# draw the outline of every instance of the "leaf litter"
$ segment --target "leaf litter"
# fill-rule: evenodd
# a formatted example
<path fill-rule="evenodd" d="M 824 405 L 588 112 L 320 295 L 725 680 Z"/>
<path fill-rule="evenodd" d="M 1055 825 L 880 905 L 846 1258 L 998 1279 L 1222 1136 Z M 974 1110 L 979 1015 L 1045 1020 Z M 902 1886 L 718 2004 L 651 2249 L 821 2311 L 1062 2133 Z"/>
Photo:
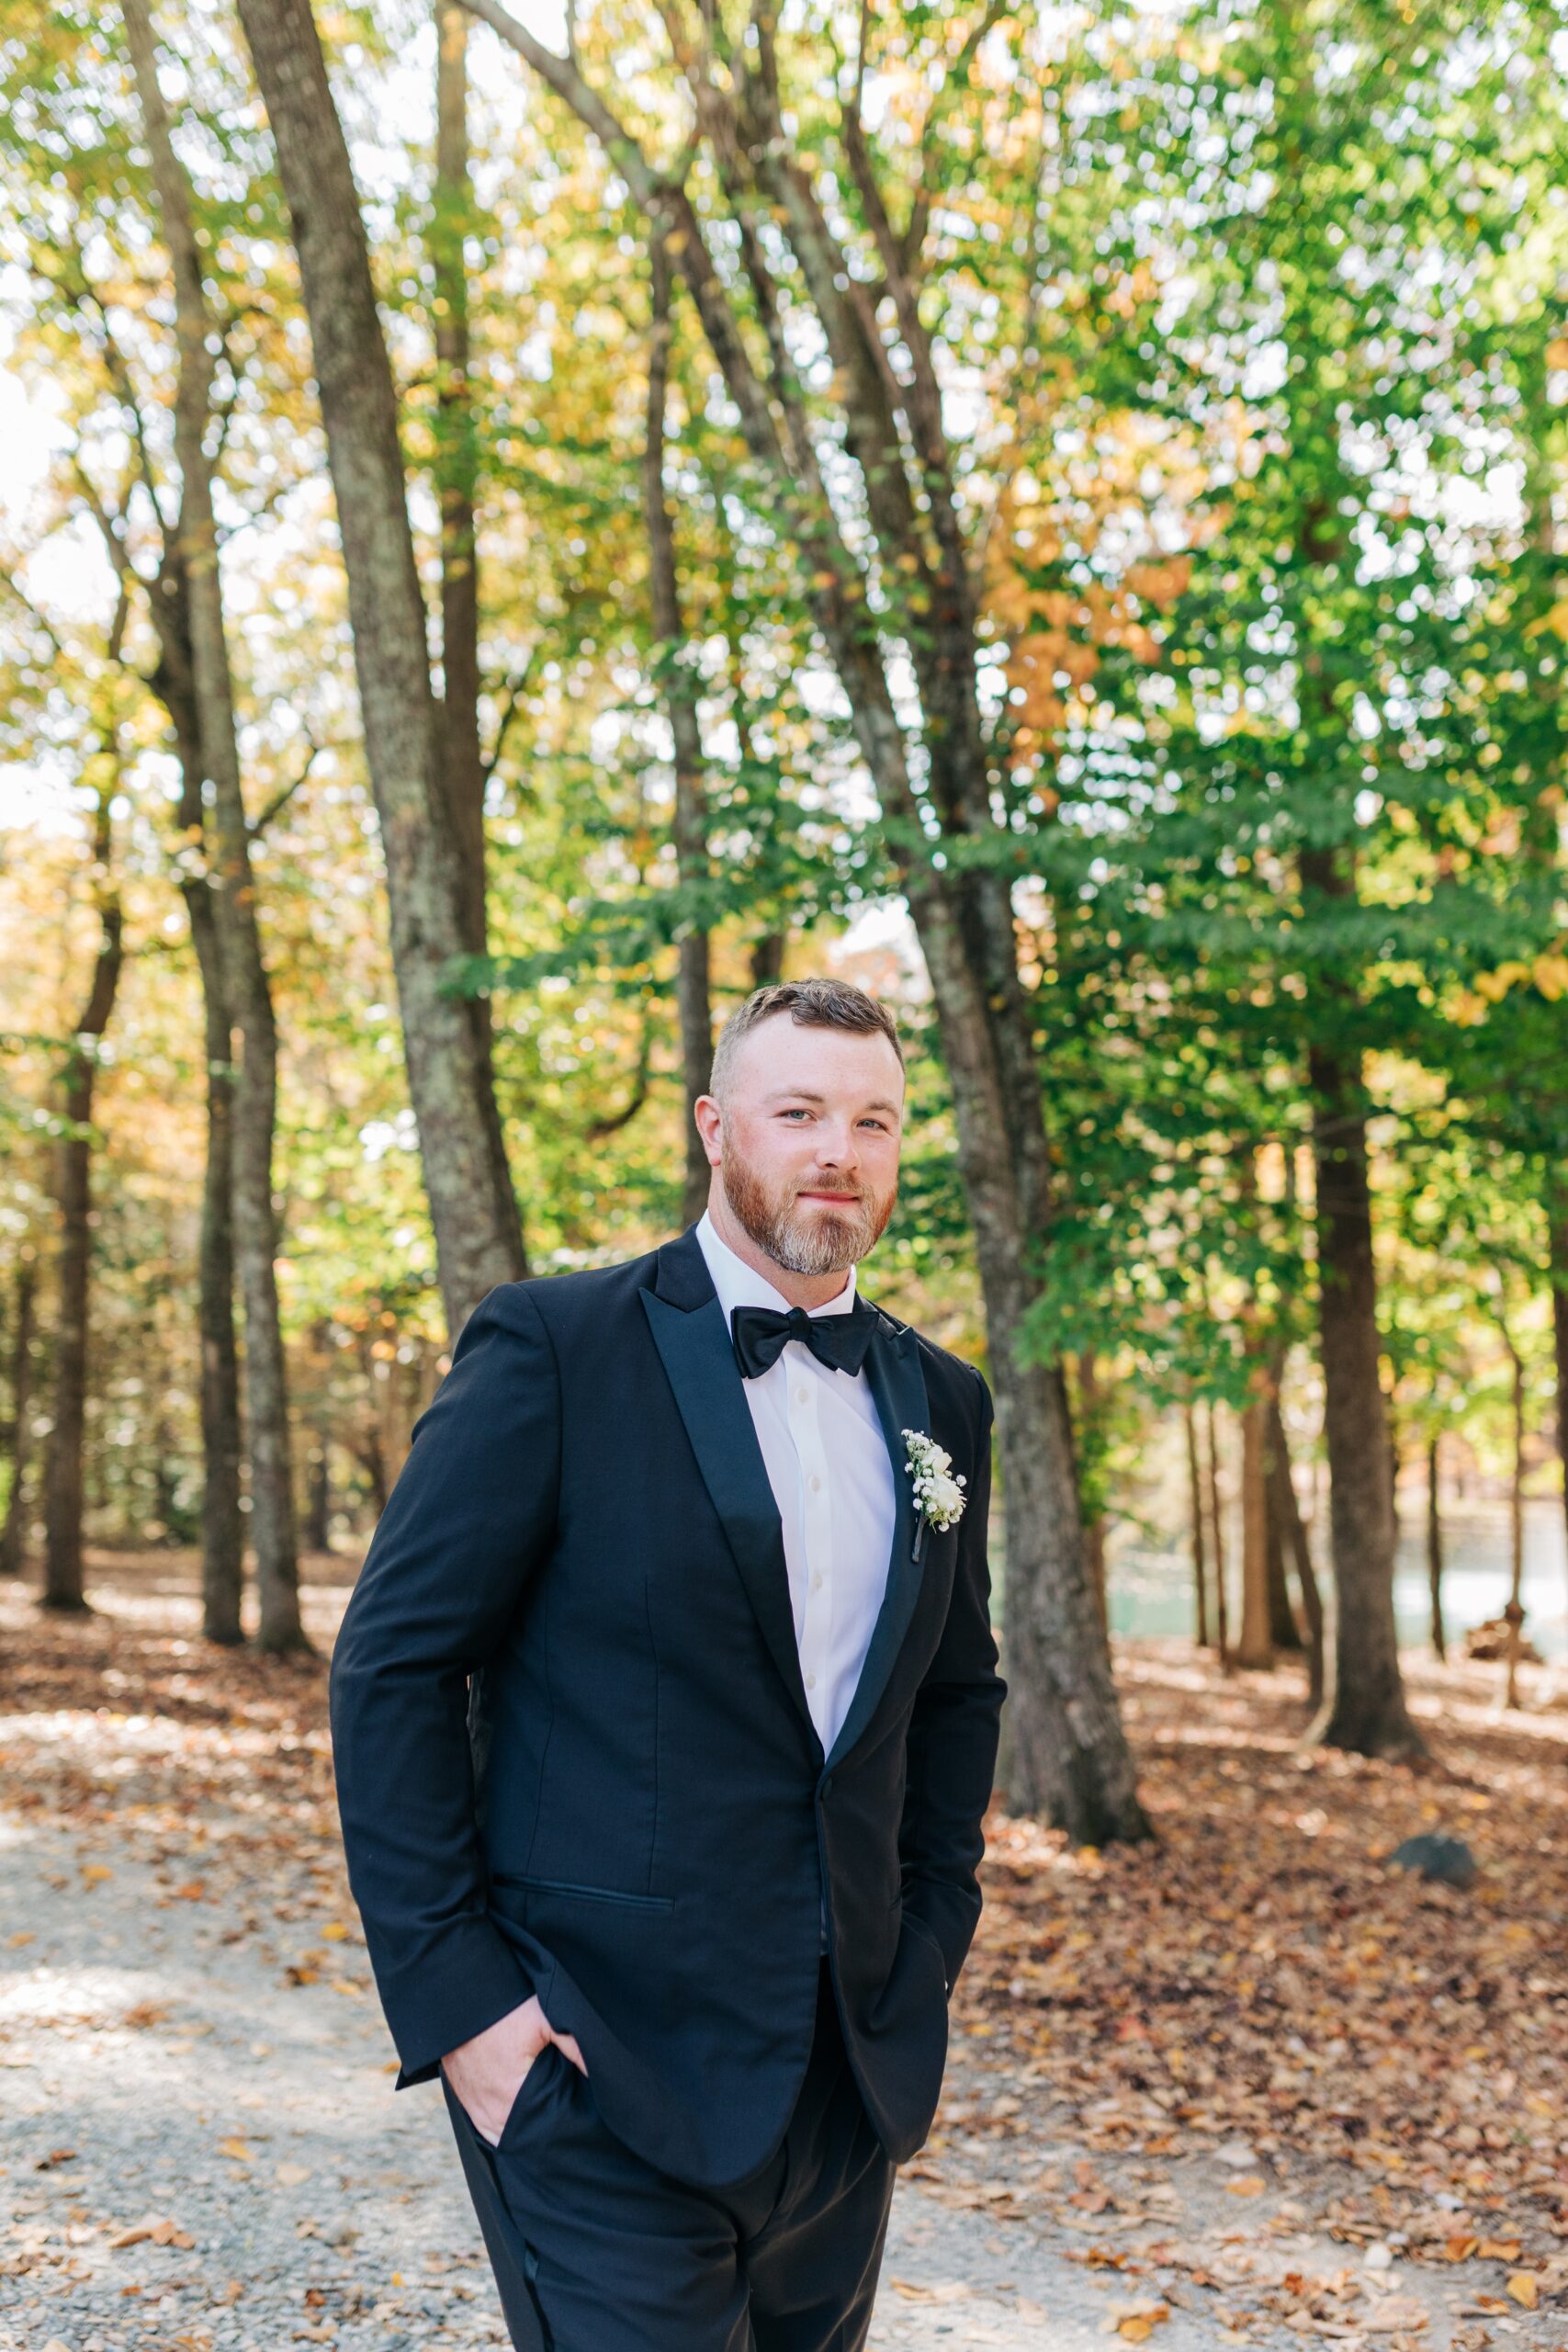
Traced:
<path fill-rule="evenodd" d="M 1119 1679 L 1159 1840 L 1146 1849 L 1075 1854 L 1035 1822 L 992 1816 L 981 1931 L 954 1997 L 948 2085 L 931 2138 L 907 2175 L 989 2225 L 1030 2225 L 1106 2290 L 1106 2334 L 1136 2345 L 1191 2312 L 1223 2341 L 1294 2335 L 1401 2352 L 1568 2343 L 1568 1702 L 1549 1670 L 1526 1669 L 1524 1709 L 1500 1713 L 1495 1669 L 1412 1668 L 1412 1700 L 1442 1760 L 1427 1772 L 1303 1749 L 1299 1676 L 1225 1676 L 1179 1641 L 1121 1645 Z M 267 1955 L 279 1988 L 335 1987 L 363 1999 L 369 1979 L 337 1840 L 322 1663 L 207 1650 L 186 1615 L 167 1607 L 69 1625 L 17 1612 L 0 1737 L 0 1793 L 10 1811 L 62 1825 L 76 1843 L 75 1901 L 101 1901 L 117 1868 L 147 1865 L 156 1904 L 202 1904 L 228 1918 L 220 1939 Z M 164 2000 L 140 2000 L 117 2016 L 15 2007 L 0 2021 L 0 2064 L 26 2063 L 45 2036 L 125 2027 L 188 2049 L 207 2027 Z M 1463 1837 L 1481 1868 L 1464 1894 L 1393 1868 L 1394 1848 L 1425 1830 Z M 76 2241 L 190 2247 L 178 2213 L 79 2218 Z M 73 2257 L 32 2223 L 16 2224 L 0 2277 Z M 889 2278 L 886 2301 L 914 2307 L 956 2302 L 974 2282 Z M 268 2159 L 216 2118 L 212 2166 L 247 2177 Z M 321 1593 L 313 1631 L 325 1650 L 344 1595 Z M 302 2325 L 332 2340 L 333 2314 L 310 2309 Z M 1047 2314 L 1018 2294 L 1016 2316 L 1031 2324 Z M 398 2282 L 373 2307 L 392 2316 Z M 42 2159 L 68 2173 L 73 2150 Z"/>

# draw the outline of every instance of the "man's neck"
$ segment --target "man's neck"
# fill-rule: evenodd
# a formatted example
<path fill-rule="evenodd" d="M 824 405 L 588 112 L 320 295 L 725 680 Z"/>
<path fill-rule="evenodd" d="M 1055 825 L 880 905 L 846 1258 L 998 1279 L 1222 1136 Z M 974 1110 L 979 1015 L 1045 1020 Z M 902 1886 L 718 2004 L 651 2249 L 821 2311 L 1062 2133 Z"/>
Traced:
<path fill-rule="evenodd" d="M 721 1185 L 715 1182 L 706 1209 L 715 1231 L 731 1252 L 795 1306 L 807 1310 L 826 1305 L 842 1294 L 849 1276 L 843 1272 L 817 1276 L 797 1273 L 784 1266 L 759 1245 L 735 1216 Z"/>

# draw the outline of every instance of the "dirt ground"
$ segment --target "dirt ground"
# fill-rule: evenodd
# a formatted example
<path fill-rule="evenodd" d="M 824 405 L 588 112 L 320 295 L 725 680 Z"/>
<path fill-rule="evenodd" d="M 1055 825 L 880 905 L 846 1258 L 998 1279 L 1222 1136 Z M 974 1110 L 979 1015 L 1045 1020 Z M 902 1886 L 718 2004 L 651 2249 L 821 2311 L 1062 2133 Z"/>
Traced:
<path fill-rule="evenodd" d="M 948 2087 L 931 2143 L 901 2176 L 874 2345 L 1079 2346 L 1102 2337 L 1189 2347 L 1319 2336 L 1371 2347 L 1568 2346 L 1568 1678 L 1533 1668 L 1516 1715 L 1502 1713 L 1498 1668 L 1409 1663 L 1413 1703 L 1437 1757 L 1425 1772 L 1301 1751 L 1301 1675 L 1224 1677 L 1184 1643 L 1119 1645 L 1118 1671 L 1158 1840 L 1145 1849 L 1076 1856 L 1031 1822 L 993 1819 L 982 1933 L 955 1996 Z M 89 1619 L 42 1618 L 24 1590 L 0 1589 L 0 2335 L 6 2352 L 272 2352 L 297 2341 L 400 2352 L 505 2342 L 438 2098 L 390 2095 L 391 2062 L 336 1843 L 323 1666 L 354 1566 L 311 1559 L 305 1610 L 321 1657 L 278 1663 L 202 1645 L 187 1555 L 94 1555 Z M 1428 1883 L 1388 1861 L 1404 1838 L 1436 1829 L 1466 1840 L 1478 1869 L 1468 1892 Z"/>

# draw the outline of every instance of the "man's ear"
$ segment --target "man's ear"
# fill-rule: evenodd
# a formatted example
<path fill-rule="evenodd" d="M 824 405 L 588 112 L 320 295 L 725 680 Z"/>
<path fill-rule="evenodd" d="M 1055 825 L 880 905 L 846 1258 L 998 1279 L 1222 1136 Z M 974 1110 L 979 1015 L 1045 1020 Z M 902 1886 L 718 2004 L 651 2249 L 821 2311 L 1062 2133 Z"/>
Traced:
<path fill-rule="evenodd" d="M 694 1117 L 710 1166 L 716 1168 L 722 1163 L 722 1113 L 718 1102 L 712 1095 L 705 1094 L 697 1098 L 694 1105 Z"/>

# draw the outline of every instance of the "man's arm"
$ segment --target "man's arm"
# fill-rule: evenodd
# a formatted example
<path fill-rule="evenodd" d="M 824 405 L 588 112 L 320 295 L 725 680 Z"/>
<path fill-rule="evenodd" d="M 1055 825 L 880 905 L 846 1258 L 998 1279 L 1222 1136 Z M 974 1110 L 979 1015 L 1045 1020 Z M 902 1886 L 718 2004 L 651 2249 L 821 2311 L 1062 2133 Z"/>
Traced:
<path fill-rule="evenodd" d="M 381 1518 L 339 1634 L 331 1666 L 331 1715 L 338 1798 L 351 1885 L 361 1914 L 378 1991 L 401 2064 L 397 2087 L 434 2076 L 440 2059 L 527 2000 L 533 1989 L 513 1950 L 488 1914 L 486 1878 L 477 1830 L 468 1718 L 468 1674 L 493 1657 L 553 1539 L 558 1506 L 560 1442 L 558 1376 L 544 1322 L 525 1286 L 509 1283 L 490 1291 L 463 1327 L 446 1381 L 415 1425 L 412 1449 Z"/>
<path fill-rule="evenodd" d="M 966 1955 L 982 1908 L 976 1871 L 984 1852 L 983 1818 L 992 1792 L 1004 1683 L 997 1672 L 998 1654 L 990 1625 L 987 1532 L 991 1480 L 992 1402 L 985 1383 L 976 1372 L 976 1437 L 959 1539 L 953 1587 L 944 1633 L 915 1702 L 908 1739 L 906 1794 L 899 1837 L 906 1910 L 930 1930 L 942 1951 L 949 1993 Z"/>

